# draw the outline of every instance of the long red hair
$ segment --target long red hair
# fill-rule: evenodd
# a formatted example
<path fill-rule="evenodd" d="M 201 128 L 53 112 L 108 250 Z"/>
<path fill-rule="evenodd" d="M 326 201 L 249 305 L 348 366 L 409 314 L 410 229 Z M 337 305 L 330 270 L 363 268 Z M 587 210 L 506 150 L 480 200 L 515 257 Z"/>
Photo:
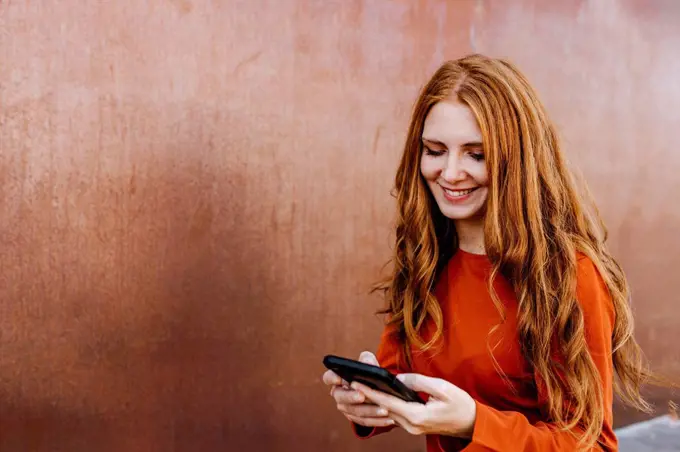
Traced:
<path fill-rule="evenodd" d="M 488 290 L 502 316 L 503 308 L 493 288 L 493 281 L 499 274 L 511 281 L 518 301 L 518 331 L 522 354 L 545 385 L 551 420 L 567 430 L 578 425 L 583 430 L 582 445 L 587 448 L 593 445 L 601 432 L 604 408 L 599 374 L 587 349 L 583 316 L 576 298 L 577 251 L 586 254 L 598 269 L 611 295 L 616 315 L 612 340 L 614 368 L 618 376 L 617 392 L 626 403 L 648 412 L 650 407 L 640 394 L 641 386 L 653 376 L 644 363 L 641 351 L 633 336 L 633 320 L 629 302 L 629 289 L 624 272 L 605 246 L 607 232 L 592 201 L 578 191 L 563 157 L 555 130 L 535 92 L 525 77 L 510 62 L 476 55 L 442 64 L 424 87 L 415 105 L 395 183 L 398 211 L 392 275 L 375 288 L 384 291 L 388 302 L 385 312 L 401 341 L 406 359 L 411 360 L 411 349 L 428 350 L 441 338 L 443 326 L 442 312 L 432 290 L 439 273 L 458 247 L 456 233 L 452 221 L 442 215 L 420 173 L 423 125 L 430 108 L 441 100 L 454 98 L 470 107 L 480 127 L 490 181 L 485 220 L 485 248 L 493 270 Z M 420 334 L 421 328 L 427 319 L 434 322 L 436 333 L 427 343 Z M 558 371 L 551 360 L 551 348 L 557 346 L 565 364 Z M 571 411 L 565 411 L 565 400 L 571 400 Z"/>

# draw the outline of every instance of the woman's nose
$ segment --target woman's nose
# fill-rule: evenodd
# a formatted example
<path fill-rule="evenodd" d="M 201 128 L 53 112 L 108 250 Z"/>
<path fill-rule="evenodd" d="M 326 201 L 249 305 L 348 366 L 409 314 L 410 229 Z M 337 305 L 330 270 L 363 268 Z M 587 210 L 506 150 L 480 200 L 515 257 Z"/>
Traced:
<path fill-rule="evenodd" d="M 448 182 L 456 182 L 464 179 L 466 176 L 464 171 L 457 156 L 451 155 L 447 160 L 447 164 L 443 169 L 441 175 L 442 179 Z"/>

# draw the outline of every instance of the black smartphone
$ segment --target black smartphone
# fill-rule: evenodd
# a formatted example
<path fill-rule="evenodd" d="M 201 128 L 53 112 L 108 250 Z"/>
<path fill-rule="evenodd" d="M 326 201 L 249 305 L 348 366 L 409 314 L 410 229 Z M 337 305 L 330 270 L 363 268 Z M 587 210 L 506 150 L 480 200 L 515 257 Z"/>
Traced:
<path fill-rule="evenodd" d="M 425 403 L 418 393 L 407 387 L 390 372 L 382 367 L 367 364 L 354 360 L 333 355 L 326 355 L 323 360 L 323 364 L 346 381 L 350 383 L 356 381 L 371 388 L 397 397 L 409 402 Z"/>

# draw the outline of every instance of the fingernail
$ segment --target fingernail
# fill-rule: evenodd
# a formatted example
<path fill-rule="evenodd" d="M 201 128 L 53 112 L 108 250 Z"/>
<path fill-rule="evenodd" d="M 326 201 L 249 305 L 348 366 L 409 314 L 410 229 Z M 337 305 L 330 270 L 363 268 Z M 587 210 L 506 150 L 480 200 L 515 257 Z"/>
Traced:
<path fill-rule="evenodd" d="M 387 410 L 381 408 L 381 409 L 378 410 L 378 415 L 381 416 L 386 416 L 388 414 L 387 411 Z"/>
<path fill-rule="evenodd" d="M 396 378 L 401 381 L 403 382 L 405 380 L 405 376 L 402 374 L 399 375 L 398 374 Z"/>
<path fill-rule="evenodd" d="M 357 394 L 353 396 L 353 400 L 358 402 L 362 400 L 362 396 L 359 394 Z"/>

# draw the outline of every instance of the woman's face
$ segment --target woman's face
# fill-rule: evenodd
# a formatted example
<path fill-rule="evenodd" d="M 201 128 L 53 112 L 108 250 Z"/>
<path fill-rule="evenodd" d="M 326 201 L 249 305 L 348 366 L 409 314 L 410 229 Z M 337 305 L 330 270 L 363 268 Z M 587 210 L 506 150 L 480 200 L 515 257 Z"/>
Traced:
<path fill-rule="evenodd" d="M 466 105 L 454 100 L 445 100 L 437 103 L 430 110 L 425 120 L 422 137 L 423 151 L 420 164 L 421 173 L 432 193 L 443 215 L 453 220 L 464 220 L 482 217 L 488 193 L 488 177 L 480 129 L 472 112 Z"/>

